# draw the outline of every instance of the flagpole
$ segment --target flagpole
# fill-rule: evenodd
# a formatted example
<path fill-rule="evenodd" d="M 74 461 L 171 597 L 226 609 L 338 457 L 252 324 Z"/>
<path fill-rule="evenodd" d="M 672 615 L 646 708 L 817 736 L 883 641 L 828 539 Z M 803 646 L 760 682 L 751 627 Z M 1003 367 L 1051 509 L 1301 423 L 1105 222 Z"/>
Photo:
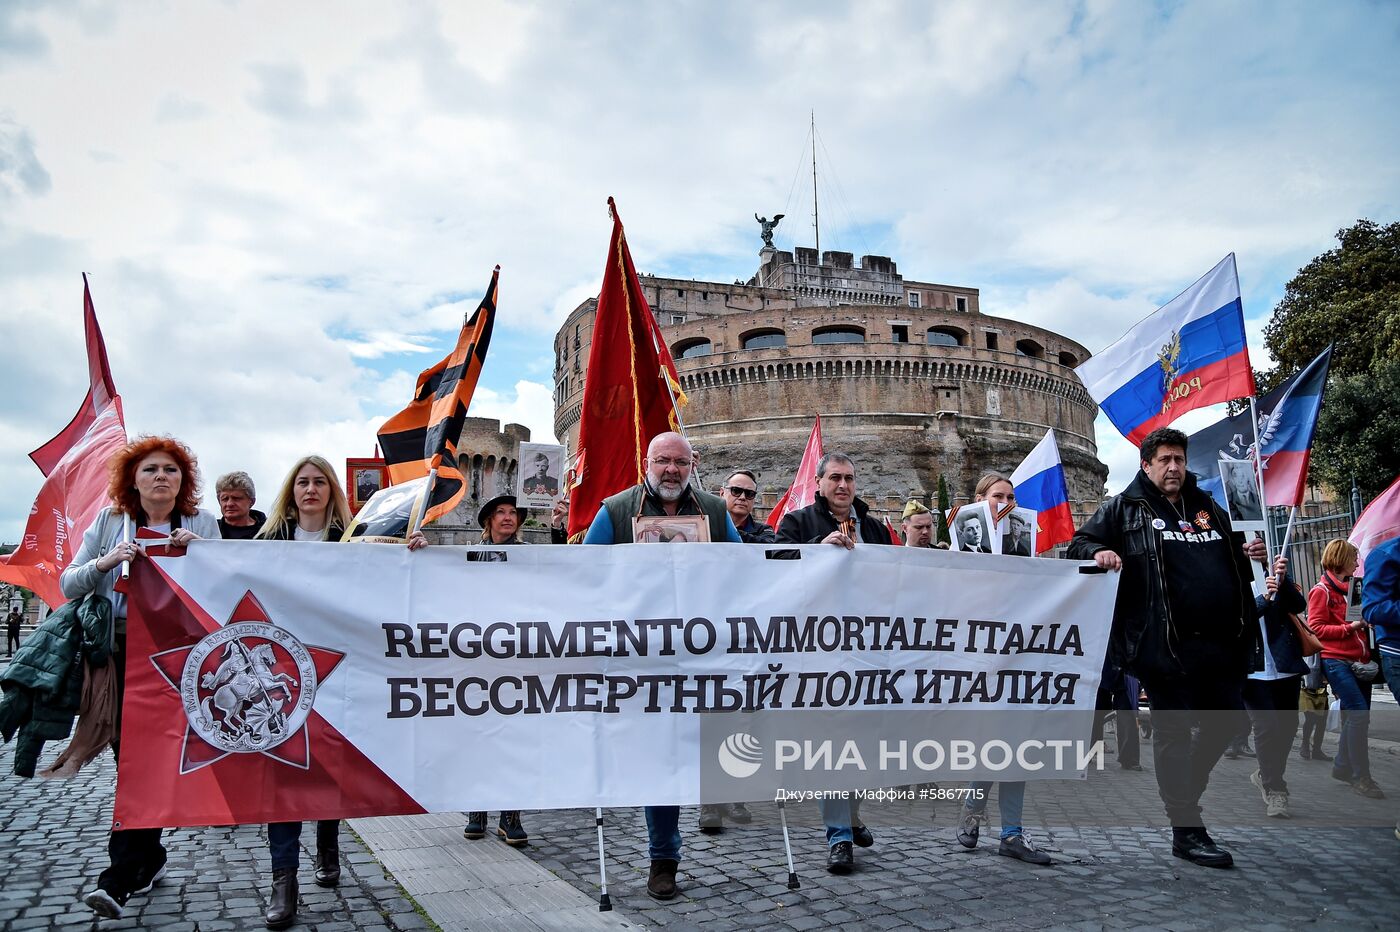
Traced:
<path fill-rule="evenodd" d="M 1284 538 L 1279 553 L 1280 556 L 1286 557 L 1287 550 L 1291 542 L 1291 539 L 1298 510 L 1298 506 L 1295 505 L 1291 507 L 1289 521 L 1287 525 Z M 1276 593 L 1266 593 L 1266 601 L 1271 601 Z M 1269 567 L 1270 572 L 1272 569 L 1272 562 Z M 1280 579 L 1278 584 L 1282 585 L 1282 579 Z"/>
<path fill-rule="evenodd" d="M 1259 424 L 1256 405 L 1256 396 L 1251 395 L 1249 399 L 1251 419 L 1254 437 L 1254 468 L 1260 498 L 1262 515 L 1264 519 L 1264 529 L 1266 548 L 1266 567 L 1271 566 L 1274 558 L 1273 531 L 1262 470 L 1262 446 L 1259 433 Z"/>
<path fill-rule="evenodd" d="M 131 543 L 131 523 L 130 516 L 123 512 L 123 518 L 122 535 L 123 543 Z M 129 579 L 130 573 L 130 559 L 124 559 L 121 563 L 120 577 L 124 580 Z"/>
<path fill-rule="evenodd" d="M 435 466 L 427 475 L 426 489 L 424 497 L 423 507 L 411 522 L 406 535 L 410 537 L 421 528 L 423 519 L 431 504 L 433 490 L 438 470 Z"/>

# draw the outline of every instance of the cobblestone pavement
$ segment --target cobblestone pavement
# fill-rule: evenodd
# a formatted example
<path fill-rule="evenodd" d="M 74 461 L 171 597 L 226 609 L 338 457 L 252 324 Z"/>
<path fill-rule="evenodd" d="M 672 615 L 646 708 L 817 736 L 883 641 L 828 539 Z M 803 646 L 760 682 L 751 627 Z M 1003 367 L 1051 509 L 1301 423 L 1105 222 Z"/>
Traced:
<path fill-rule="evenodd" d="M 0 749 L 0 834 L 0 930 L 88 929 L 229 930 L 262 929 L 270 877 L 265 830 L 260 826 L 166 830 L 163 842 L 169 855 L 167 876 L 148 894 L 130 899 L 122 920 L 96 922 L 93 912 L 78 900 L 107 865 L 106 843 L 114 790 L 115 766 L 107 754 L 69 781 L 23 780 L 12 775 L 13 743 Z M 387 873 L 348 829 L 341 827 L 342 881 L 336 889 L 316 887 L 310 873 L 312 852 L 303 852 L 300 880 L 301 908 L 297 928 L 311 932 L 385 932 L 431 928 Z M 302 838 L 314 846 L 314 827 L 308 827 Z"/>
<path fill-rule="evenodd" d="M 1109 754 L 1107 768 L 1086 780 L 1030 783 L 1024 819 L 1033 837 L 1057 859 L 1054 866 L 1037 867 L 997 855 L 996 799 L 979 848 L 968 852 L 953 839 L 959 803 L 940 802 L 931 821 L 928 803 L 864 808 L 861 814 L 877 836 L 873 849 L 856 849 L 857 871 L 843 878 L 826 873 L 824 840 L 814 804 L 788 806 L 800 890 L 786 890 L 787 866 L 774 804 L 750 805 L 756 822 L 709 837 L 696 831 L 696 808 L 683 809 L 682 896 L 666 905 L 646 896 L 645 827 L 640 809 L 608 811 L 609 893 L 620 911 L 643 925 L 668 929 L 774 928 L 804 930 L 854 923 L 873 929 L 1023 928 L 1028 929 L 1290 929 L 1301 927 L 1395 930 L 1400 924 L 1400 842 L 1394 834 L 1400 802 L 1400 745 L 1372 748 L 1373 773 L 1391 797 L 1380 801 L 1362 798 L 1329 777 L 1329 765 L 1290 758 L 1288 775 L 1295 816 L 1291 821 L 1265 820 L 1260 794 L 1249 782 L 1253 760 L 1221 760 L 1204 803 L 1212 835 L 1235 854 L 1237 867 L 1229 872 L 1198 867 L 1174 857 L 1152 774 L 1150 743 L 1143 747 L 1143 772 L 1123 771 Z M 532 858 L 596 897 L 598 877 L 592 811 L 571 810 L 530 814 Z"/>
<path fill-rule="evenodd" d="M 967 852 L 952 839 L 958 804 L 918 802 L 865 807 L 862 814 L 877 836 L 873 849 L 857 849 L 857 873 L 839 878 L 824 871 L 825 847 L 814 805 L 788 807 L 800 889 L 790 892 L 776 806 L 754 803 L 755 824 L 708 837 L 695 831 L 696 808 L 683 810 L 682 896 L 664 905 L 646 897 L 645 829 L 640 809 L 611 809 L 606 816 L 612 920 L 621 926 L 687 929 L 775 928 L 801 930 L 856 923 L 868 928 L 1191 929 L 1396 928 L 1400 909 L 1400 843 L 1393 832 L 1400 809 L 1400 743 L 1373 742 L 1372 771 L 1391 798 L 1368 801 L 1329 777 L 1327 764 L 1290 758 L 1289 774 L 1295 818 L 1287 822 L 1264 820 L 1261 798 L 1248 781 L 1253 761 L 1221 761 L 1204 804 L 1213 835 L 1237 856 L 1235 871 L 1201 869 L 1172 857 L 1151 771 L 1151 745 L 1144 747 L 1144 773 L 1121 771 L 1109 754 L 1107 769 L 1080 781 L 1032 783 L 1024 819 L 1033 836 L 1057 859 L 1052 867 L 1035 867 L 996 855 L 996 802 L 980 848 Z M 265 835 L 260 826 L 168 830 L 169 874 L 150 894 L 131 900 L 125 920 L 99 923 L 77 899 L 103 868 L 115 770 L 107 757 L 68 782 L 23 781 L 10 775 L 12 748 L 0 748 L 0 845 L 6 870 L 0 876 L 0 930 L 157 928 L 207 931 L 261 929 L 268 880 Z M 349 829 L 342 830 L 343 885 L 327 891 L 310 882 L 310 852 L 303 857 L 300 929 L 331 932 L 428 929 L 432 926 Z M 591 809 L 528 813 L 532 844 L 523 853 L 589 897 L 597 897 L 596 837 Z M 442 868 L 454 871 L 482 850 L 470 849 L 444 856 Z M 506 914 L 492 918 L 491 928 L 517 928 Z"/>

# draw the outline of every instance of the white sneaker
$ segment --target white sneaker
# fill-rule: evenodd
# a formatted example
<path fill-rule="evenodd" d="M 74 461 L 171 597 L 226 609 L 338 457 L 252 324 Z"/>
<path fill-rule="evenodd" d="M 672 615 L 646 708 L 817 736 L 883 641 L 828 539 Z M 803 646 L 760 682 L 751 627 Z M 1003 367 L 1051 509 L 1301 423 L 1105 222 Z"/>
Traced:
<path fill-rule="evenodd" d="M 116 901 L 114 897 L 104 889 L 97 887 L 83 896 L 82 901 L 99 916 L 108 919 L 121 919 L 124 913 L 122 905 Z"/>
<path fill-rule="evenodd" d="M 1287 793 L 1276 791 L 1265 793 L 1266 815 L 1272 818 L 1292 818 L 1289 809 L 1289 797 Z"/>
<path fill-rule="evenodd" d="M 152 877 L 147 884 L 137 890 L 133 891 L 133 895 L 140 895 L 149 892 L 166 874 L 167 869 L 164 864 Z"/>
<path fill-rule="evenodd" d="M 1249 775 L 1250 782 L 1260 790 L 1262 797 L 1267 804 L 1269 800 L 1270 792 L 1264 788 L 1260 771 L 1256 770 Z"/>

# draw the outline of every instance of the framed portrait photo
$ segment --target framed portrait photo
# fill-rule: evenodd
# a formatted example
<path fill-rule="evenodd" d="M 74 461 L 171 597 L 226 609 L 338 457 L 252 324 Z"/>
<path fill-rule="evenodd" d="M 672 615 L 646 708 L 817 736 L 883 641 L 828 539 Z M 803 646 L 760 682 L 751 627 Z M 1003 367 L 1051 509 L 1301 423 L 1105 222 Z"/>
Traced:
<path fill-rule="evenodd" d="M 633 540 L 637 543 L 680 543 L 711 542 L 708 522 L 704 515 L 662 516 L 638 516 L 633 518 Z"/>
<path fill-rule="evenodd" d="M 382 459 L 374 458 L 346 458 L 346 492 L 352 514 L 357 514 L 375 493 L 389 485 L 386 465 Z"/>

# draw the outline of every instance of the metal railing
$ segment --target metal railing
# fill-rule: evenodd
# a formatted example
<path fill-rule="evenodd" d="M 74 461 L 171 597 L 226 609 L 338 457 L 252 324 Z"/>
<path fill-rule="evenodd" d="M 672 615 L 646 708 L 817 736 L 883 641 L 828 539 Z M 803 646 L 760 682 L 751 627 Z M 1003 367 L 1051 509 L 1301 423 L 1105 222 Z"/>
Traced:
<path fill-rule="evenodd" d="M 1299 517 L 1294 523 L 1293 535 L 1286 555 L 1289 561 L 1289 573 L 1293 580 L 1306 590 L 1320 579 L 1322 569 L 1321 560 L 1323 549 L 1333 539 L 1348 537 L 1354 525 L 1353 517 L 1348 511 L 1307 518 Z M 1289 510 L 1285 508 L 1270 508 L 1270 517 L 1274 526 L 1273 534 L 1276 545 L 1282 543 L 1288 523 Z"/>

